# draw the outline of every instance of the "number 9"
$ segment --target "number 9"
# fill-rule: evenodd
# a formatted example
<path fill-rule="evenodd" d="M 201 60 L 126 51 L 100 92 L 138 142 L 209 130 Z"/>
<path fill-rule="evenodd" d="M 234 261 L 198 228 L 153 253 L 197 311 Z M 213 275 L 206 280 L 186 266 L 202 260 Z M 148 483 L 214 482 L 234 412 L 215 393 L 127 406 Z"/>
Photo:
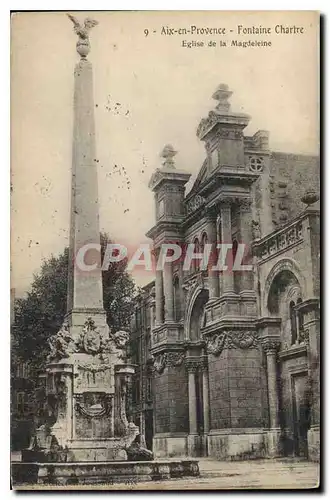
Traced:
<path fill-rule="evenodd" d="M 144 31 L 145 36 L 147 37 L 149 33 L 149 31 L 150 30 L 146 29 Z"/>

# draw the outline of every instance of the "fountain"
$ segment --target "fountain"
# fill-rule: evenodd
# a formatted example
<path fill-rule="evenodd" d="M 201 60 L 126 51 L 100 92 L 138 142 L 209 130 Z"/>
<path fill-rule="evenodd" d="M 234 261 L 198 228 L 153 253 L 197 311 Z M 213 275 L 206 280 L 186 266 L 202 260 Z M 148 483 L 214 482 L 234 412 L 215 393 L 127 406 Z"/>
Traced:
<path fill-rule="evenodd" d="M 56 335 L 50 339 L 50 350 L 46 370 L 46 391 L 49 416 L 35 432 L 28 449 L 22 451 L 22 462 L 12 464 L 12 475 L 14 484 L 35 483 L 51 485 L 110 483 L 132 479 L 134 482 L 144 480 L 167 479 L 184 475 L 199 475 L 197 460 L 153 461 L 152 452 L 142 447 L 136 440 L 140 429 L 126 418 L 126 394 L 134 369 L 127 357 L 128 332 L 122 331 L 112 332 L 107 324 L 103 303 L 101 260 L 100 250 L 95 254 L 92 267 L 78 258 L 82 249 L 100 249 L 97 167 L 95 139 L 92 64 L 86 59 L 90 50 L 89 31 L 99 23 L 89 18 L 85 19 L 83 27 L 74 16 L 68 15 L 74 24 L 74 30 L 78 36 L 76 48 L 80 58 L 74 73 L 74 122 L 71 190 L 71 218 L 70 231 L 67 312 L 62 326 Z"/>

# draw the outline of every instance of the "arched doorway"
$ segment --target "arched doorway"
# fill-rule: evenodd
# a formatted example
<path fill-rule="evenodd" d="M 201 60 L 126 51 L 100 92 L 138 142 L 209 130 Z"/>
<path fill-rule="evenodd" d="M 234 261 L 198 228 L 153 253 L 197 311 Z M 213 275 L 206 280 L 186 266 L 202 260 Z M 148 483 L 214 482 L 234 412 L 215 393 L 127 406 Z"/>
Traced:
<path fill-rule="evenodd" d="M 205 414 L 205 404 L 208 407 L 209 396 L 208 391 L 208 385 L 203 378 L 207 377 L 207 372 L 203 369 L 202 364 L 197 363 L 193 373 L 189 374 L 190 379 L 189 384 L 192 376 L 194 387 L 193 391 L 195 400 L 192 419 L 194 420 L 193 431 L 190 424 L 190 433 L 195 433 L 194 448 L 194 456 L 203 456 L 207 455 L 207 440 L 206 436 L 209 430 L 209 413 Z M 205 311 L 205 306 L 209 299 L 209 293 L 207 289 L 202 289 L 192 298 L 193 302 L 188 321 L 188 328 L 189 342 L 188 355 L 197 358 L 205 354 L 201 342 L 202 339 L 201 330 L 204 325 Z M 207 393 L 202 391 L 206 391 L 207 386 Z"/>
<path fill-rule="evenodd" d="M 209 293 L 207 289 L 202 289 L 195 299 L 191 312 L 190 316 L 189 331 L 189 340 L 196 341 L 201 339 L 201 329 L 203 325 L 205 309 L 205 306 L 209 299 Z"/>
<path fill-rule="evenodd" d="M 274 277 L 269 289 L 267 303 L 268 315 L 281 318 L 281 340 L 277 366 L 278 370 L 279 406 L 279 415 L 282 438 L 282 447 L 284 455 L 307 456 L 307 434 L 309 426 L 310 402 L 310 395 L 306 346 L 304 342 L 302 317 L 295 307 L 302 301 L 302 286 L 294 272 L 288 269 L 280 270 Z"/>

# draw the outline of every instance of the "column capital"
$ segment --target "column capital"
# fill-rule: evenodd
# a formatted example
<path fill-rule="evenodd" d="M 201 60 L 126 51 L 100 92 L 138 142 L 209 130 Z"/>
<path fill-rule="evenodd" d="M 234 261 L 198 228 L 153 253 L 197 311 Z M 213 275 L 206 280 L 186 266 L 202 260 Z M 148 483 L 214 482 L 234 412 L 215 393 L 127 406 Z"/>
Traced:
<path fill-rule="evenodd" d="M 228 209 L 230 209 L 233 204 L 233 201 L 235 201 L 231 198 L 225 198 L 221 200 L 219 205 L 220 211 Z"/>
<path fill-rule="evenodd" d="M 252 199 L 250 198 L 243 198 L 238 201 L 238 202 L 240 209 L 248 211 L 249 210 L 250 210 L 252 203 Z"/>
<path fill-rule="evenodd" d="M 201 362 L 200 357 L 186 357 L 185 361 L 185 365 L 188 372 L 189 373 L 195 373 L 201 365 Z"/>
<path fill-rule="evenodd" d="M 263 348 L 267 355 L 271 355 L 271 354 L 275 355 L 280 346 L 280 340 L 279 338 L 271 337 L 265 337 L 261 339 L 261 343 Z"/>
<path fill-rule="evenodd" d="M 219 209 L 218 205 L 214 205 L 210 207 L 207 207 L 206 210 L 206 215 L 205 217 L 207 222 L 210 223 L 214 223 L 216 224 L 218 213 L 219 215 Z"/>
<path fill-rule="evenodd" d="M 208 356 L 204 356 L 200 358 L 200 363 L 201 369 L 203 373 L 206 372 L 208 372 Z"/>

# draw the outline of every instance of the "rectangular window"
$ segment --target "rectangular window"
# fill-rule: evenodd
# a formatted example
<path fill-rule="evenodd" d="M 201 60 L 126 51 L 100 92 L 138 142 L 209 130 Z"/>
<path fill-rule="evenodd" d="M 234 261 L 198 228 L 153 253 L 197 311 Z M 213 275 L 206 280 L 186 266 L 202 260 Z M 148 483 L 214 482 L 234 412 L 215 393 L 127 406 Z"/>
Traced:
<path fill-rule="evenodd" d="M 20 362 L 17 365 L 16 374 L 17 378 L 28 378 L 29 376 L 29 368 L 28 363 Z"/>
<path fill-rule="evenodd" d="M 16 395 L 16 410 L 19 414 L 23 415 L 25 413 L 26 405 L 26 397 L 25 392 L 17 392 Z"/>

